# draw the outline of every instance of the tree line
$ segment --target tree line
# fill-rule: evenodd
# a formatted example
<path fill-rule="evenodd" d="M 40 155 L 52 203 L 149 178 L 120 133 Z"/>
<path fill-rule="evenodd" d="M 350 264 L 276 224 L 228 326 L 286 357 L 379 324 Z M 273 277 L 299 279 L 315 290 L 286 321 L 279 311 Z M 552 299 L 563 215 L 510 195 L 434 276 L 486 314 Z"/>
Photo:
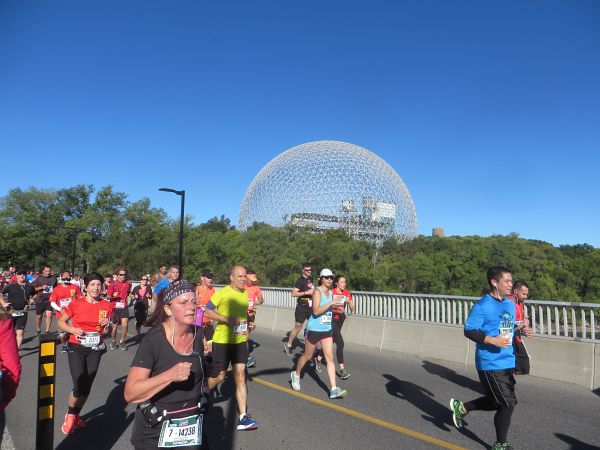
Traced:
<path fill-rule="evenodd" d="M 522 239 L 517 235 L 482 237 L 419 237 L 403 244 L 391 239 L 378 248 L 370 243 L 354 240 L 341 230 L 318 233 L 291 226 L 277 228 L 261 223 L 255 224 L 243 233 L 235 229 L 228 218 L 221 216 L 196 225 L 189 217 L 185 217 L 184 264 L 186 278 L 195 280 L 205 267 L 215 272 L 217 282 L 226 282 L 229 268 L 234 264 L 243 264 L 256 270 L 263 286 L 292 286 L 299 274 L 301 263 L 308 261 L 318 270 L 325 267 L 346 275 L 352 290 L 479 296 L 486 287 L 485 272 L 490 265 L 504 265 L 514 270 L 514 279 L 525 279 L 529 284 L 532 298 L 565 301 L 600 302 L 600 249 L 587 244 L 555 246 L 546 242 Z M 152 207 L 148 198 L 130 202 L 125 193 L 115 192 L 110 185 L 96 190 L 91 184 L 60 189 L 13 189 L 0 200 L 0 265 L 24 266 L 36 270 L 45 262 L 59 270 L 73 266 L 79 274 L 94 270 L 104 273 L 124 264 L 134 278 L 156 270 L 160 264 L 177 262 L 179 218 L 171 219 L 163 209 Z"/>

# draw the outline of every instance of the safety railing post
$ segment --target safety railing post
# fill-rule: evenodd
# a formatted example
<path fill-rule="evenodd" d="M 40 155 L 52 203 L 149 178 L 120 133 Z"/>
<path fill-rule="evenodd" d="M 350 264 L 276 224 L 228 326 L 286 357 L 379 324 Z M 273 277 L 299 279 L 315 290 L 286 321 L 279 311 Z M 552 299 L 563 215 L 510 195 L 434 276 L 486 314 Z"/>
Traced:
<path fill-rule="evenodd" d="M 55 404 L 56 350 L 56 346 L 58 342 L 58 337 L 57 333 L 48 333 L 40 335 L 39 341 L 38 374 L 37 405 L 36 436 L 36 450 L 53 450 Z"/>

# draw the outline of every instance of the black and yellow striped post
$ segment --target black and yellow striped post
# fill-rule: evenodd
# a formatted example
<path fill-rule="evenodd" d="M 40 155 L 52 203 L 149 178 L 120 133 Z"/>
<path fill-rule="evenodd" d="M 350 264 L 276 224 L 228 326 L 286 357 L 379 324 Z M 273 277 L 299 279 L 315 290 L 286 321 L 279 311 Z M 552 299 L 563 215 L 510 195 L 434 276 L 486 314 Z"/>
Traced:
<path fill-rule="evenodd" d="M 47 333 L 40 336 L 39 357 L 37 408 L 36 435 L 36 450 L 53 450 L 54 424 L 55 400 L 56 352 L 56 344 L 59 342 L 57 333 Z"/>

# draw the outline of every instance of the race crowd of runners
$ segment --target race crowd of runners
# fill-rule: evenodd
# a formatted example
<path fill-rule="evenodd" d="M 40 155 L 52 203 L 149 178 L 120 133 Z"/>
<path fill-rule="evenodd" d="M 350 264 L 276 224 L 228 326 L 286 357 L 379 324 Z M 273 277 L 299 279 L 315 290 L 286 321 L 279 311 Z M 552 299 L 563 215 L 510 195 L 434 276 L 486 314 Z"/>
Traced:
<path fill-rule="evenodd" d="M 124 395 L 126 401 L 137 405 L 131 439 L 134 448 L 209 448 L 210 431 L 203 427 L 204 416 L 210 412 L 211 393 L 229 376 L 233 378 L 238 412 L 237 431 L 255 430 L 259 426 L 248 411 L 247 368 L 257 365 L 250 353 L 250 333 L 255 327 L 257 308 L 264 300 L 256 272 L 239 265 L 232 267 L 225 286 L 217 290 L 213 285 L 214 273 L 204 269 L 196 283 L 180 278 L 180 267 L 163 265 L 155 275 L 145 274 L 133 284 L 125 267 L 118 267 L 113 273 L 103 274 L 92 272 L 81 278 L 66 270 L 55 273 L 50 265 L 43 265 L 38 273 L 11 267 L 0 276 L 3 294 L 0 298 L 0 373 L 2 385 L 0 400 L 0 441 L 5 423 L 5 407 L 16 394 L 21 372 L 19 349 L 22 344 L 29 312 L 36 311 L 36 335 L 51 332 L 54 317 L 60 338 L 59 351 L 66 353 L 74 387 L 66 400 L 68 408 L 61 429 L 66 436 L 84 430 L 85 424 L 81 412 L 90 393 L 103 355 L 109 350 L 128 351 L 127 335 L 132 307 L 138 346 L 126 379 Z M 463 417 L 475 410 L 495 411 L 496 441 L 493 450 L 513 448 L 507 444 L 511 416 L 516 405 L 515 374 L 529 374 L 529 360 L 523 338 L 532 335 L 523 305 L 528 295 L 527 282 L 512 282 L 512 271 L 503 267 L 491 267 L 486 274 L 490 290 L 472 309 L 464 327 L 465 336 L 476 343 L 475 366 L 485 395 L 468 402 L 450 398 L 451 417 L 455 426 L 461 429 Z M 318 373 L 326 367 L 330 399 L 344 399 L 349 390 L 337 384 L 350 378 L 350 370 L 345 366 L 342 330 L 347 313 L 356 311 L 346 277 L 323 267 L 315 281 L 311 263 L 304 263 L 291 294 L 298 301 L 294 313 L 294 325 L 282 343 L 284 355 L 292 356 L 298 335 L 304 326 L 303 352 L 290 373 L 290 387 L 300 392 L 302 374 L 307 364 Z"/>

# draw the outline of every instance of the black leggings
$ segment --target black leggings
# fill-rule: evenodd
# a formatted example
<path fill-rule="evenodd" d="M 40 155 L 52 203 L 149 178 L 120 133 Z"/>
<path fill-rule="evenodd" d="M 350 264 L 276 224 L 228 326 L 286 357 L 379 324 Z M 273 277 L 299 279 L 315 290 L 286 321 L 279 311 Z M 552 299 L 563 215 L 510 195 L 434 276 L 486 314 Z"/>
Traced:
<path fill-rule="evenodd" d="M 514 392 L 515 379 L 512 373 L 512 369 L 492 371 L 484 371 L 478 370 L 479 379 L 487 395 L 463 404 L 464 408 L 468 411 L 478 410 L 491 411 L 496 410 L 494 421 L 497 442 L 507 442 L 507 436 L 511 421 L 512 414 L 517 402 Z"/>
<path fill-rule="evenodd" d="M 85 349 L 81 350 L 74 346 L 70 345 L 70 350 L 68 353 L 68 358 L 71 375 L 73 382 L 73 396 L 76 398 L 88 396 L 91 390 L 92 385 L 97 373 L 102 353 L 101 351 L 89 350 Z"/>
<path fill-rule="evenodd" d="M 344 340 L 341 331 L 345 318 L 343 315 L 342 318 L 338 320 L 332 320 L 332 333 L 334 343 L 336 347 L 336 355 L 338 364 L 344 364 L 344 357 L 343 353 L 344 349 Z M 321 348 L 316 348 L 315 350 L 314 357 L 323 358 L 325 357 Z"/>
<path fill-rule="evenodd" d="M 341 331 L 345 318 L 342 318 L 338 320 L 332 320 L 333 339 L 336 346 L 336 355 L 338 364 L 344 364 L 344 353 L 343 355 L 344 347 L 344 340 Z"/>

